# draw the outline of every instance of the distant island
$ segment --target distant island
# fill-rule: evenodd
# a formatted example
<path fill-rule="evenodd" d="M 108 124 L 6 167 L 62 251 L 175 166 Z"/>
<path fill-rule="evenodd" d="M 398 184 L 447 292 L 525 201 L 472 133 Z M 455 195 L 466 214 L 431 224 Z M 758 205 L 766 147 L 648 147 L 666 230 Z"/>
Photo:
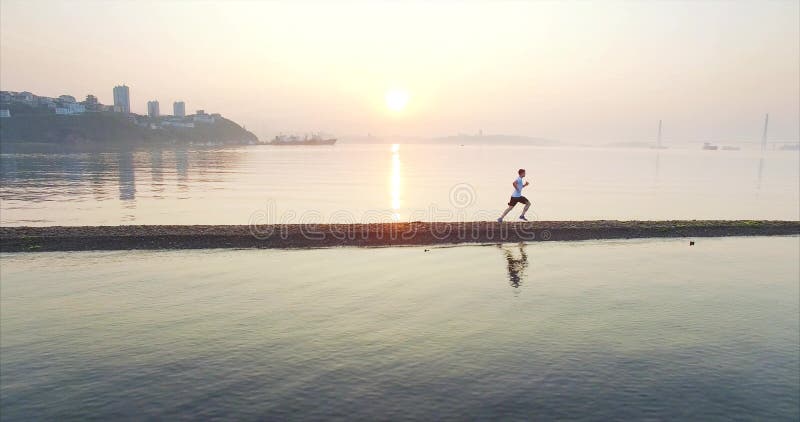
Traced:
<path fill-rule="evenodd" d="M 484 134 L 481 132 L 473 135 L 467 134 L 461 134 L 443 137 L 434 138 L 431 140 L 435 143 L 448 144 L 455 144 L 472 145 L 481 144 L 504 145 L 520 145 L 545 146 L 558 145 L 557 141 L 542 138 L 520 135 L 494 134 Z"/>
<path fill-rule="evenodd" d="M 77 102 L 72 96 L 64 95 L 57 98 L 37 96 L 29 92 L 17 92 L 1 91 L 0 96 L 0 140 L 3 144 L 26 145 L 49 145 L 75 147 L 108 147 L 164 145 L 218 146 L 223 145 L 251 145 L 260 142 L 255 135 L 238 124 L 217 114 L 206 114 L 202 109 L 191 115 L 185 115 L 183 102 L 175 102 L 176 115 L 159 116 L 157 100 L 148 103 L 149 115 L 145 116 L 127 112 L 129 105 L 107 106 L 99 103 L 94 95 L 88 95 L 85 101 Z M 128 103 L 126 86 L 123 100 Z M 116 102 L 119 86 L 114 91 Z"/>
<path fill-rule="evenodd" d="M 521 135 L 499 134 L 484 134 L 481 130 L 478 133 L 470 134 L 461 133 L 454 135 L 434 137 L 412 136 L 395 136 L 381 137 L 370 133 L 365 136 L 347 136 L 345 142 L 357 143 L 380 144 L 405 143 L 412 144 L 468 145 L 516 145 L 539 146 L 549 146 L 562 145 L 559 141 L 544 138 Z"/>

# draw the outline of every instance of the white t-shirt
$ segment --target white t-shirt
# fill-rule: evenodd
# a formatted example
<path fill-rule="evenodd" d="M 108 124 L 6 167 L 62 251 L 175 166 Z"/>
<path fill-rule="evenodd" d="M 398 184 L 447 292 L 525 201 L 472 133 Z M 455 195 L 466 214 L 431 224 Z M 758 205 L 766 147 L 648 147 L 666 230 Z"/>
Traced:
<path fill-rule="evenodd" d="M 516 188 L 514 192 L 512 193 L 512 197 L 521 197 L 522 195 L 522 189 L 524 185 L 524 182 L 522 177 L 518 177 L 516 180 Z"/>

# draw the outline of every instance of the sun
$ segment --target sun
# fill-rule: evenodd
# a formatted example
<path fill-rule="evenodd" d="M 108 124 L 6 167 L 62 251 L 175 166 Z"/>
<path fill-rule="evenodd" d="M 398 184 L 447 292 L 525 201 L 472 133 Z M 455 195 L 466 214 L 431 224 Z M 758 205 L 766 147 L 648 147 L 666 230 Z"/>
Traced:
<path fill-rule="evenodd" d="M 408 103 L 410 98 L 408 92 L 404 90 L 398 89 L 393 89 L 388 91 L 387 91 L 385 96 L 386 106 L 391 110 L 397 112 L 401 111 L 405 109 Z"/>

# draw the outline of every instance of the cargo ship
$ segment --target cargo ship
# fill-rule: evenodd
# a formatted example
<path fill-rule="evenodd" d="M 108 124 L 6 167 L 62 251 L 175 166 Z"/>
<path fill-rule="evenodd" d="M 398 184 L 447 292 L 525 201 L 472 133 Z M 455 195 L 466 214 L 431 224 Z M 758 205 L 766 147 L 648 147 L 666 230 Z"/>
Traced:
<path fill-rule="evenodd" d="M 294 135 L 278 135 L 268 144 L 272 145 L 287 146 L 298 145 L 334 145 L 338 139 L 332 138 L 326 138 L 319 134 L 313 134 L 315 135 L 301 137 Z"/>

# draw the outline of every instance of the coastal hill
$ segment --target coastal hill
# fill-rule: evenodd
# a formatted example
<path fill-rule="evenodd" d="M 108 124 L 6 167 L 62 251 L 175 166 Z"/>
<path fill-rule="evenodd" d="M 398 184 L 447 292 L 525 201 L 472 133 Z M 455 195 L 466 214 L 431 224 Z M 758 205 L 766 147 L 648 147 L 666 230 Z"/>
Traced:
<path fill-rule="evenodd" d="M 140 146 L 166 144 L 207 145 L 240 144 L 254 144 L 258 142 L 258 137 L 238 124 L 217 114 L 211 115 L 204 114 L 181 117 L 166 116 L 160 117 L 150 117 L 131 114 L 108 112 L 88 112 L 71 115 L 62 115 L 40 112 L 37 108 L 18 105 L 11 109 L 11 116 L 0 118 L 0 139 L 1 143 L 48 144 L 70 146 Z"/>

